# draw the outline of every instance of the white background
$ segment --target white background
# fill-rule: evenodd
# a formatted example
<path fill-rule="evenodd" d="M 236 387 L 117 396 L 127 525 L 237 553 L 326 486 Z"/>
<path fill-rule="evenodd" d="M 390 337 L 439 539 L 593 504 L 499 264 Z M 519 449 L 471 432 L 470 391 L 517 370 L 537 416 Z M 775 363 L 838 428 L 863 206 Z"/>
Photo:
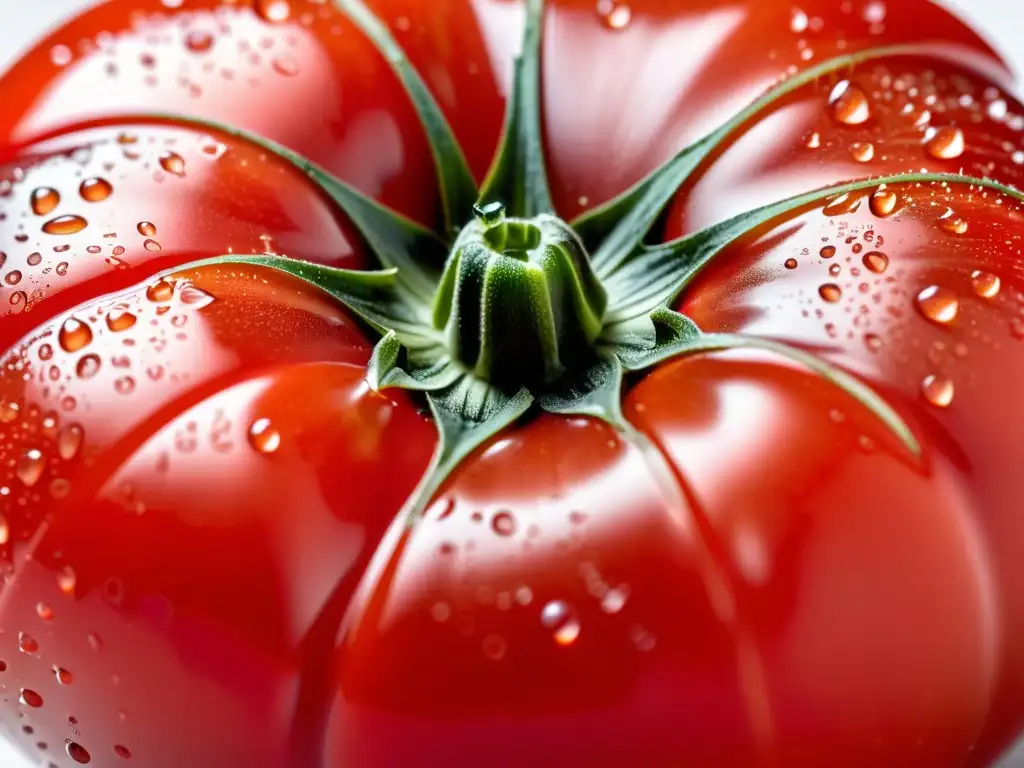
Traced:
<path fill-rule="evenodd" d="M 17 57 L 19 50 L 31 44 L 34 39 L 65 16 L 97 2 L 99 0 L 0 0 L 0 73 Z M 1024 75 L 1024 0 L 945 0 L 946 4 L 954 8 L 965 18 L 989 36 L 989 40 L 1014 64 L 1017 73 Z M 0 768 L 36 768 L 20 758 L 0 741 Z M 1024 743 L 998 767 L 1001 768 L 1024 768 Z M 2 88 L 0 88 L 0 108 L 2 108 Z"/>

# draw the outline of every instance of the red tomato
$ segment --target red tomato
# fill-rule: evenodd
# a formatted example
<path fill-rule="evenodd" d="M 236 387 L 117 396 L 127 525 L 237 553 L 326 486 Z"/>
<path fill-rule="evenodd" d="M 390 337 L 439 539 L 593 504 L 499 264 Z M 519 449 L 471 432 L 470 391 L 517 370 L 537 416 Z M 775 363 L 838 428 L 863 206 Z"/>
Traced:
<path fill-rule="evenodd" d="M 348 224 L 302 175 L 243 141 L 141 118 L 154 113 L 198 113 L 281 141 L 399 210 L 431 224 L 439 211 L 429 150 L 406 96 L 378 52 L 326 2 L 111 0 L 55 32 L 0 81 L 9 195 L 0 201 L 0 347 L 12 346 L 0 369 L 0 529 L 7 582 L 0 607 L 0 679 L 8 689 L 7 731 L 35 757 L 61 765 L 230 766 L 583 765 L 958 768 L 988 765 L 1024 729 L 1024 544 L 1016 471 L 1024 457 L 1024 420 L 1012 398 L 1024 370 L 1024 284 L 1018 204 L 991 191 L 895 185 L 789 213 L 735 242 L 688 287 L 677 306 L 706 330 L 751 333 L 811 350 L 864 378 L 900 412 L 924 448 L 917 460 L 852 396 L 771 354 L 728 352 L 672 361 L 629 383 L 624 411 L 650 445 L 634 445 L 597 420 L 540 415 L 493 439 L 458 467 L 417 524 L 392 542 L 383 535 L 426 468 L 437 438 L 413 395 L 370 391 L 363 378 L 372 341 L 344 310 L 314 288 L 266 268 L 242 265 L 193 268 L 154 283 L 155 272 L 219 253 L 273 252 L 355 269 L 368 263 Z M 688 233 L 749 208 L 838 181 L 928 168 L 1022 182 L 1024 107 L 1008 92 L 1004 65 L 970 29 L 927 0 L 792 3 L 550 0 L 545 31 L 543 78 L 545 137 L 557 211 L 566 218 L 613 196 L 750 103 L 779 77 L 839 55 L 905 43 L 919 48 L 871 59 L 799 89 L 738 129 L 681 189 L 666 218 L 665 238 Z M 376 0 L 372 2 L 443 107 L 478 179 L 495 153 L 523 12 L 512 0 Z M 350 600 L 373 555 L 383 565 L 361 604 Z M 44 232 L 45 222 L 73 215 L 87 224 L 69 235 Z"/>

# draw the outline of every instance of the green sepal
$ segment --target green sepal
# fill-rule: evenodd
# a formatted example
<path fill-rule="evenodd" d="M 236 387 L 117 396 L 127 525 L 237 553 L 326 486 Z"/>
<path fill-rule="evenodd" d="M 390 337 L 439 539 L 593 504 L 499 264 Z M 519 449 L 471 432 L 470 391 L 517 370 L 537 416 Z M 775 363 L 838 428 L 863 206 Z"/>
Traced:
<path fill-rule="evenodd" d="M 679 313 L 663 307 L 659 307 L 647 315 L 607 327 L 601 341 L 605 348 L 613 352 L 627 371 L 643 370 L 654 363 L 649 362 L 664 350 L 674 349 L 697 338 L 702 332 L 691 319 Z"/>
<path fill-rule="evenodd" d="M 448 238 L 453 239 L 466 219 L 471 215 L 472 207 L 478 196 L 476 184 L 460 145 L 441 108 L 421 77 L 389 30 L 365 4 L 362 0 L 333 0 L 335 6 L 361 30 L 388 62 L 408 94 L 428 139 L 436 170 Z"/>
<path fill-rule="evenodd" d="M 642 244 L 661 213 L 694 170 L 745 123 L 766 107 L 805 85 L 839 70 L 852 68 L 863 61 L 890 56 L 920 53 L 924 47 L 901 45 L 875 48 L 827 60 L 785 80 L 772 88 L 719 128 L 683 149 L 668 162 L 613 199 L 583 214 L 570 224 L 593 255 L 594 269 L 602 279 L 615 269 L 621 261 Z"/>
<path fill-rule="evenodd" d="M 525 29 L 522 52 L 514 61 L 512 88 L 506 112 L 506 121 L 496 157 L 480 191 L 479 202 L 502 201 L 507 207 L 509 216 L 527 218 L 554 211 L 548 180 L 543 149 L 540 89 L 541 34 L 543 19 L 543 0 L 527 0 Z"/>
<path fill-rule="evenodd" d="M 290 163 L 309 178 L 328 196 L 351 221 L 366 242 L 377 261 L 385 269 L 394 268 L 398 270 L 397 283 L 400 289 L 426 307 L 430 307 L 447 253 L 447 247 L 434 233 L 399 213 L 382 205 L 303 156 L 269 139 L 248 131 L 201 118 L 164 114 L 158 118 L 209 129 L 245 140 Z"/>
<path fill-rule="evenodd" d="M 836 186 L 823 188 L 799 195 L 749 211 L 680 239 L 653 246 L 641 246 L 604 281 L 610 300 L 606 323 L 612 326 L 646 315 L 656 308 L 672 302 L 705 265 L 736 239 L 779 216 L 829 198 L 873 188 L 881 185 L 923 183 L 968 184 L 994 190 L 1024 202 L 1024 195 L 1020 191 L 991 180 L 951 174 L 902 174 L 861 180 Z"/>
<path fill-rule="evenodd" d="M 587 416 L 603 420 L 619 431 L 626 429 L 627 425 L 621 410 L 621 390 L 623 371 L 622 365 L 617 355 L 609 354 L 597 359 L 582 371 L 555 383 L 554 387 L 538 396 L 538 405 L 544 410 L 553 414 Z"/>
<path fill-rule="evenodd" d="M 867 408 L 917 457 L 922 451 L 912 431 L 899 415 L 883 398 L 864 382 L 816 355 L 786 344 L 758 337 L 732 334 L 692 334 L 693 323 L 679 314 L 674 324 L 680 331 L 677 342 L 659 344 L 645 356 L 628 358 L 623 367 L 629 371 L 644 370 L 671 359 L 702 353 L 735 349 L 750 349 L 771 352 L 799 364 L 842 390 Z M 659 323 L 670 327 L 669 309 L 659 312 Z"/>
<path fill-rule="evenodd" d="M 442 389 L 454 383 L 465 372 L 439 347 L 430 349 L 421 354 L 421 359 L 410 358 L 413 364 L 408 370 L 398 364 L 403 355 L 409 356 L 394 331 L 388 331 L 378 342 L 373 351 L 367 370 L 367 382 L 371 388 L 378 391 L 385 388 L 392 387 L 417 391 L 433 391 Z"/>

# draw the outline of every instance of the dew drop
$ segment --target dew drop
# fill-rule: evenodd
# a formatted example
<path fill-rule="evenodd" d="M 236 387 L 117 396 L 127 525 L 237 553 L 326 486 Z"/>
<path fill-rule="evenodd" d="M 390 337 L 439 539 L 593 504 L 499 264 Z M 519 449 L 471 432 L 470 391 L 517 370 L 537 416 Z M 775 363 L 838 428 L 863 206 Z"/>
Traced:
<path fill-rule="evenodd" d="M 117 393 L 123 395 L 128 395 L 135 391 L 136 385 L 134 378 L 130 376 L 125 376 L 117 379 L 114 383 L 114 388 Z"/>
<path fill-rule="evenodd" d="M 869 333 L 864 336 L 865 344 L 870 351 L 874 352 L 879 350 L 882 345 L 882 340 L 877 334 Z"/>
<path fill-rule="evenodd" d="M 866 142 L 862 143 L 854 143 L 850 148 L 851 155 L 856 161 L 864 163 L 871 161 L 874 157 L 874 147 L 872 143 Z"/>
<path fill-rule="evenodd" d="M 80 425 L 72 424 L 63 429 L 58 435 L 57 446 L 59 456 L 65 461 L 73 459 L 76 455 L 82 443 L 84 435 L 84 430 Z"/>
<path fill-rule="evenodd" d="M 48 604 L 43 602 L 39 602 L 36 607 L 36 611 L 39 618 L 45 621 L 49 621 L 53 619 L 53 612 L 52 607 Z"/>
<path fill-rule="evenodd" d="M 1001 287 L 1001 281 L 999 277 L 990 273 L 976 270 L 972 274 L 972 285 L 976 293 L 980 296 L 986 298 L 994 298 L 999 294 Z"/>
<path fill-rule="evenodd" d="M 73 682 L 73 675 L 67 670 L 61 667 L 54 666 L 53 671 L 56 679 L 59 684 L 64 686 L 69 685 Z"/>
<path fill-rule="evenodd" d="M 879 218 L 884 218 L 889 216 L 895 211 L 898 201 L 898 197 L 896 193 L 887 189 L 879 189 L 869 198 L 869 206 L 872 213 Z"/>
<path fill-rule="evenodd" d="M 39 648 L 38 642 L 31 636 L 24 632 L 19 632 L 19 648 L 21 652 L 31 654 L 38 652 Z"/>
<path fill-rule="evenodd" d="M 45 461 L 40 450 L 32 448 L 27 450 L 23 453 L 16 466 L 16 477 L 27 487 L 32 487 L 37 483 L 45 467 Z"/>
<path fill-rule="evenodd" d="M 73 569 L 69 566 L 65 566 L 58 572 L 57 579 L 58 586 L 62 593 L 70 596 L 74 594 L 76 588 L 77 578 Z"/>
<path fill-rule="evenodd" d="M 101 363 L 99 356 L 95 354 L 89 354 L 82 357 L 78 362 L 76 366 L 76 373 L 79 378 L 88 379 L 96 375 L 100 371 Z"/>
<path fill-rule="evenodd" d="M 5 276 L 5 282 L 10 285 L 17 285 L 21 281 L 23 274 L 18 270 L 13 270 Z"/>
<path fill-rule="evenodd" d="M 130 328 L 136 324 L 137 320 L 136 316 L 127 310 L 114 310 L 106 315 L 106 323 L 108 328 L 114 332 L 121 332 Z"/>
<path fill-rule="evenodd" d="M 861 87 L 847 80 L 843 80 L 834 87 L 829 96 L 829 103 L 832 109 L 832 114 L 835 120 L 845 125 L 860 125 L 867 121 L 871 115 L 870 105 L 867 94 Z"/>
<path fill-rule="evenodd" d="M 31 254 L 27 257 L 26 261 L 29 266 L 36 266 L 40 264 L 42 260 L 42 255 L 38 252 L 36 252 Z"/>
<path fill-rule="evenodd" d="M 830 266 L 828 271 L 830 276 L 837 277 L 841 274 L 842 270 L 839 264 L 834 263 Z"/>
<path fill-rule="evenodd" d="M 115 754 L 119 757 L 123 759 L 131 759 L 131 751 L 126 747 L 119 744 L 114 747 Z"/>
<path fill-rule="evenodd" d="M 181 176 L 185 176 L 185 160 L 179 155 L 172 151 L 167 151 L 162 153 L 159 159 L 160 165 L 165 171 L 174 175 Z"/>
<path fill-rule="evenodd" d="M 499 536 L 509 536 L 515 533 L 516 526 L 515 519 L 511 512 L 507 511 L 502 511 L 495 514 L 492 519 L 492 528 Z"/>
<path fill-rule="evenodd" d="M 94 177 L 84 180 L 81 184 L 79 190 L 81 197 L 88 202 L 100 202 L 107 199 L 113 193 L 113 186 L 105 179 L 98 177 Z"/>
<path fill-rule="evenodd" d="M 939 219 L 940 224 L 945 231 L 955 235 L 964 235 L 968 230 L 968 223 L 962 218 L 956 215 L 952 209 L 948 209 Z"/>
<path fill-rule="evenodd" d="M 570 607 L 564 601 L 556 600 L 547 603 L 542 610 L 541 615 L 542 625 L 553 632 L 553 638 L 558 645 L 569 646 L 578 638 L 581 629 L 579 621 L 575 617 Z"/>
<path fill-rule="evenodd" d="M 137 230 L 140 234 L 146 237 L 152 237 L 156 235 L 157 229 L 153 223 L 146 221 L 138 222 Z"/>
<path fill-rule="evenodd" d="M 258 16 L 268 23 L 279 23 L 287 20 L 291 14 L 291 8 L 288 0 L 255 0 L 255 10 Z"/>
<path fill-rule="evenodd" d="M 273 69 L 279 74 L 288 77 L 295 77 L 299 72 L 298 64 L 293 57 L 286 55 L 279 55 L 274 58 L 272 62 Z"/>
<path fill-rule="evenodd" d="M 622 30 L 628 27 L 632 19 L 632 11 L 630 6 L 617 0 L 599 0 L 596 6 L 597 13 L 603 25 L 608 29 L 617 31 Z"/>
<path fill-rule="evenodd" d="M 144 243 L 145 250 L 153 252 L 161 250 L 161 245 L 156 241 L 152 239 L 147 239 Z"/>
<path fill-rule="evenodd" d="M 54 189 L 47 187 L 44 187 L 33 190 L 31 197 L 31 206 L 34 213 L 39 216 L 46 215 L 50 213 L 59 205 L 61 198 L 59 193 Z"/>
<path fill-rule="evenodd" d="M 821 140 L 820 133 L 814 131 L 808 138 L 806 142 L 806 147 L 809 149 L 815 149 L 820 148 L 821 144 Z"/>
<path fill-rule="evenodd" d="M 965 146 L 964 135 L 959 127 L 947 126 L 937 129 L 930 129 L 926 134 L 926 140 L 925 147 L 928 154 L 936 159 L 954 159 L 958 157 L 964 152 Z"/>
<path fill-rule="evenodd" d="M 793 33 L 798 34 L 802 33 L 807 30 L 809 22 L 807 14 L 803 11 L 799 9 L 793 9 L 790 21 L 790 29 Z"/>
<path fill-rule="evenodd" d="M 72 741 L 67 741 L 65 746 L 67 754 L 76 762 L 82 764 L 87 764 L 91 762 L 91 756 L 87 749 L 76 742 Z"/>
<path fill-rule="evenodd" d="M 248 439 L 252 447 L 260 453 L 267 454 L 273 453 L 279 448 L 281 441 L 280 433 L 273 426 L 270 420 L 266 418 L 260 418 L 253 422 L 248 433 Z"/>
<path fill-rule="evenodd" d="M 863 256 L 862 261 L 865 267 L 873 273 L 880 274 L 885 272 L 889 264 L 889 260 L 886 254 L 879 251 L 870 251 Z"/>
<path fill-rule="evenodd" d="M 88 226 L 88 222 L 80 216 L 74 215 L 66 215 L 51 220 L 45 223 L 42 228 L 45 233 L 55 235 L 67 235 L 74 234 L 83 230 Z"/>
<path fill-rule="evenodd" d="M 953 382 L 946 376 L 933 374 L 928 376 L 922 381 L 921 388 L 922 394 L 927 402 L 936 407 L 943 408 L 948 408 L 954 399 L 955 390 Z"/>
<path fill-rule="evenodd" d="M 842 298 L 842 291 L 840 287 L 833 283 L 827 283 L 819 286 L 819 294 L 824 301 L 831 303 L 836 303 Z"/>
<path fill-rule="evenodd" d="M 161 279 L 147 287 L 146 294 L 147 298 L 154 303 L 160 303 L 170 301 L 174 294 L 174 284 L 170 281 L 166 279 Z"/>
<path fill-rule="evenodd" d="M 63 350 L 70 353 L 75 352 L 89 345 L 94 337 L 90 326 L 74 317 L 69 317 L 62 325 L 58 334 L 58 341 Z"/>
<path fill-rule="evenodd" d="M 60 262 L 55 269 L 56 273 L 60 276 L 65 276 L 67 273 L 69 265 L 68 262 Z"/>
<path fill-rule="evenodd" d="M 213 47 L 214 41 L 214 37 L 212 33 L 206 30 L 193 30 L 185 36 L 185 48 L 191 52 L 199 54 L 208 52 Z"/>
<path fill-rule="evenodd" d="M 73 55 L 71 49 L 65 45 L 60 44 L 53 46 L 50 52 L 50 58 L 52 63 L 59 67 L 63 67 L 70 63 Z"/>
<path fill-rule="evenodd" d="M 956 294 L 948 289 L 933 285 L 921 290 L 916 299 L 916 304 L 923 317 L 937 324 L 944 325 L 952 322 L 958 316 L 959 304 Z"/>
<path fill-rule="evenodd" d="M 621 586 L 607 591 L 601 600 L 601 608 L 605 613 L 612 614 L 619 613 L 625 605 L 629 596 L 629 589 L 625 586 Z"/>
<path fill-rule="evenodd" d="M 790 270 L 798 268 L 798 261 L 794 258 L 788 258 L 784 263 L 785 268 Z"/>
<path fill-rule="evenodd" d="M 41 695 L 32 689 L 23 688 L 21 691 L 19 699 L 20 703 L 28 706 L 34 708 L 42 707 L 43 703 L 43 699 Z"/>

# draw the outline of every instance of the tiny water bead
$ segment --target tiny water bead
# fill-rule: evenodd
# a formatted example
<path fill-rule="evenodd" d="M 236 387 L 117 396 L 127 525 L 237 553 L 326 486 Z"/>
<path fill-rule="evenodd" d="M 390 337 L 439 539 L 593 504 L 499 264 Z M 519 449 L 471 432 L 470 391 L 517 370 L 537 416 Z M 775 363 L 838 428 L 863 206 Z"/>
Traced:
<path fill-rule="evenodd" d="M 63 566 L 57 574 L 57 579 L 58 587 L 62 593 L 69 596 L 74 595 L 77 582 L 77 577 L 75 571 L 69 566 Z"/>
<path fill-rule="evenodd" d="M 823 258 L 829 259 L 835 256 L 836 252 L 836 247 L 829 245 L 822 247 L 818 254 Z"/>
<path fill-rule="evenodd" d="M 831 277 L 837 277 L 841 274 L 842 270 L 841 266 L 839 264 L 833 263 L 829 268 L 828 272 Z"/>
<path fill-rule="evenodd" d="M 37 616 L 45 621 L 52 620 L 54 613 L 52 608 L 49 604 L 42 602 L 38 602 L 36 608 Z"/>
<path fill-rule="evenodd" d="M 121 332 L 134 326 L 137 321 L 137 316 L 126 310 L 113 310 L 106 315 L 106 324 L 109 330 L 116 332 Z"/>
<path fill-rule="evenodd" d="M 137 230 L 140 234 L 146 237 L 154 237 L 157 233 L 157 228 L 152 222 L 144 221 L 138 223 Z"/>
<path fill-rule="evenodd" d="M 68 235 L 77 233 L 83 230 L 88 226 L 88 222 L 83 217 L 76 215 L 64 215 L 46 222 L 42 228 L 45 233 L 55 235 Z"/>
<path fill-rule="evenodd" d="M 865 267 L 876 274 L 880 274 L 885 272 L 889 264 L 889 260 L 887 255 L 879 251 L 871 251 L 864 255 L 862 261 Z"/>
<path fill-rule="evenodd" d="M 954 400 L 955 389 L 952 380 L 945 376 L 936 374 L 926 376 L 921 385 L 921 392 L 926 401 L 937 408 L 948 408 Z"/>
<path fill-rule="evenodd" d="M 41 450 L 32 447 L 24 452 L 16 465 L 15 474 L 24 486 L 31 487 L 37 483 L 41 476 L 45 467 L 45 462 Z"/>
<path fill-rule="evenodd" d="M 791 270 L 797 268 L 798 264 L 797 260 L 791 257 L 787 259 L 784 263 L 785 268 Z"/>
<path fill-rule="evenodd" d="M 828 303 L 837 303 L 842 298 L 842 290 L 836 283 L 827 283 L 820 286 L 818 291 L 821 298 Z"/>
<path fill-rule="evenodd" d="M 173 297 L 174 293 L 174 284 L 170 281 L 166 279 L 161 279 L 147 287 L 146 293 L 147 299 L 155 303 L 161 303 L 170 301 Z"/>
<path fill-rule="evenodd" d="M 159 161 L 162 168 L 169 173 L 178 176 L 185 176 L 185 160 L 179 155 L 172 151 L 167 151 L 160 155 Z"/>
<path fill-rule="evenodd" d="M 31 689 L 23 688 L 20 693 L 19 702 L 33 708 L 39 708 L 43 706 L 43 697 L 37 692 Z"/>
<path fill-rule="evenodd" d="M 288 0 L 255 0 L 254 9 L 258 16 L 268 23 L 280 23 L 288 20 L 291 14 L 291 8 Z"/>
<path fill-rule="evenodd" d="M 499 536 L 510 536 L 515 532 L 516 528 L 515 519 L 511 512 L 507 511 L 502 511 L 495 514 L 492 520 L 492 528 Z"/>
<path fill-rule="evenodd" d="M 63 429 L 58 435 L 57 444 L 58 453 L 61 458 L 66 461 L 73 459 L 76 456 L 84 438 L 84 430 L 80 425 L 72 424 Z"/>
<path fill-rule="evenodd" d="M 79 190 L 80 195 L 85 201 L 93 203 L 100 202 L 107 199 L 113 193 L 113 187 L 109 181 L 99 177 L 94 177 L 84 180 L 81 184 Z"/>
<path fill-rule="evenodd" d="M 68 756 L 76 762 L 82 764 L 87 764 L 91 762 L 91 756 L 87 749 L 76 742 L 70 740 L 66 742 L 65 748 Z"/>
<path fill-rule="evenodd" d="M 864 336 L 864 343 L 870 351 L 875 352 L 879 350 L 882 346 L 882 340 L 877 334 L 869 333 Z"/>
<path fill-rule="evenodd" d="M 53 668 L 54 676 L 59 684 L 65 686 L 72 684 L 73 680 L 73 675 L 67 670 L 61 667 L 55 666 Z"/>
<path fill-rule="evenodd" d="M 622 30 L 629 26 L 632 18 L 632 11 L 629 5 L 617 0 L 598 0 L 596 7 L 597 13 L 603 25 L 610 30 Z"/>
<path fill-rule="evenodd" d="M 829 98 L 833 118 L 838 122 L 847 125 L 859 125 L 865 123 L 871 116 L 870 103 L 866 92 L 859 86 L 847 80 L 843 80 L 832 89 Z"/>
<path fill-rule="evenodd" d="M 260 418 L 252 423 L 248 432 L 248 439 L 251 446 L 259 453 L 268 454 L 274 453 L 279 448 L 281 441 L 281 435 L 268 418 Z"/>
<path fill-rule="evenodd" d="M 856 143 L 852 145 L 850 151 L 852 156 L 856 161 L 864 163 L 869 162 L 874 158 L 875 152 L 873 144 L 866 142 L 864 143 Z"/>
<path fill-rule="evenodd" d="M 93 338 L 93 333 L 89 325 L 74 317 L 69 317 L 62 325 L 58 334 L 58 341 L 62 349 L 66 352 L 72 353 L 82 349 L 90 344 Z"/>
<path fill-rule="evenodd" d="M 985 298 L 994 298 L 999 294 L 1001 287 L 1001 281 L 999 277 L 993 274 L 983 271 L 977 270 L 972 273 L 972 285 L 976 294 Z"/>
<path fill-rule="evenodd" d="M 131 751 L 126 747 L 119 744 L 114 746 L 114 751 L 117 756 L 123 759 L 130 759 L 132 755 Z"/>
<path fill-rule="evenodd" d="M 5 282 L 10 285 L 17 285 L 21 280 L 23 276 L 21 270 L 13 270 L 5 276 Z"/>
<path fill-rule="evenodd" d="M 806 147 L 809 149 L 817 149 L 821 147 L 821 137 L 819 132 L 813 132 L 808 138 L 806 142 Z"/>
<path fill-rule="evenodd" d="M 30 654 L 37 653 L 39 649 L 38 642 L 32 637 L 24 632 L 19 632 L 19 650 L 25 653 Z"/>
<path fill-rule="evenodd" d="M 76 375 L 82 379 L 88 379 L 94 377 L 99 371 L 101 367 L 101 361 L 99 356 L 95 354 L 89 354 L 82 357 L 78 362 L 76 366 Z"/>
<path fill-rule="evenodd" d="M 156 241 L 152 239 L 147 239 L 144 243 L 144 249 L 151 252 L 160 251 L 162 246 Z"/>
<path fill-rule="evenodd" d="M 191 53 L 205 53 L 211 50 L 215 41 L 213 34 L 207 30 L 192 30 L 185 36 L 185 46 Z"/>
<path fill-rule="evenodd" d="M 951 323 L 956 319 L 959 311 L 959 303 L 957 295 L 951 290 L 934 285 L 922 289 L 916 299 L 916 305 L 918 309 L 925 318 L 937 324 L 944 325 Z"/>
<path fill-rule="evenodd" d="M 273 69 L 279 74 L 288 77 L 295 77 L 299 72 L 299 68 L 298 64 L 294 58 L 285 54 L 273 57 L 272 64 Z"/>
<path fill-rule="evenodd" d="M 948 126 L 940 128 L 929 128 L 925 135 L 925 147 L 928 154 L 933 158 L 942 160 L 958 158 L 965 151 L 965 142 L 963 133 L 959 127 Z"/>
<path fill-rule="evenodd" d="M 552 631 L 554 640 L 559 646 L 568 646 L 574 643 L 580 634 L 581 629 L 580 624 L 569 605 L 562 600 L 555 600 L 547 603 L 543 608 L 541 614 L 541 622 L 544 627 Z"/>
<path fill-rule="evenodd" d="M 31 195 L 30 203 L 34 214 L 38 216 L 46 215 L 50 213 L 59 205 L 61 198 L 59 193 L 54 189 L 47 187 L 43 187 L 34 190 Z"/>
<path fill-rule="evenodd" d="M 964 235 L 968 230 L 968 224 L 964 219 L 956 215 L 950 208 L 940 217 L 939 222 L 943 229 L 951 234 L 958 235 Z"/>
<path fill-rule="evenodd" d="M 898 201 L 898 197 L 895 192 L 884 188 L 878 190 L 873 193 L 869 200 L 869 206 L 872 213 L 879 218 L 884 218 L 890 216 L 895 211 Z"/>

